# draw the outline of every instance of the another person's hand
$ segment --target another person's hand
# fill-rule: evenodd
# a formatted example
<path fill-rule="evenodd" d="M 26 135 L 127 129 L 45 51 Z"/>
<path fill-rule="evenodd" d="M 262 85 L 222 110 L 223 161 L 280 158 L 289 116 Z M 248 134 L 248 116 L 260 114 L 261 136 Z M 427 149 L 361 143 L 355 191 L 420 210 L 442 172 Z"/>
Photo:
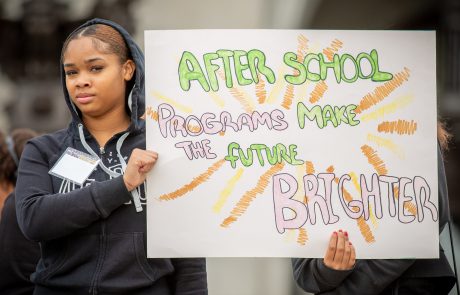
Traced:
<path fill-rule="evenodd" d="M 355 263 L 356 255 L 354 247 L 349 240 L 348 233 L 340 231 L 338 232 L 334 232 L 330 238 L 329 245 L 324 258 L 324 264 L 328 267 L 335 270 L 347 270 L 352 269 Z"/>
<path fill-rule="evenodd" d="M 158 153 L 152 151 L 137 149 L 136 147 L 132 152 L 127 165 L 123 178 L 125 185 L 129 192 L 133 190 L 144 182 L 147 176 L 147 173 L 152 169 L 158 158 Z"/>

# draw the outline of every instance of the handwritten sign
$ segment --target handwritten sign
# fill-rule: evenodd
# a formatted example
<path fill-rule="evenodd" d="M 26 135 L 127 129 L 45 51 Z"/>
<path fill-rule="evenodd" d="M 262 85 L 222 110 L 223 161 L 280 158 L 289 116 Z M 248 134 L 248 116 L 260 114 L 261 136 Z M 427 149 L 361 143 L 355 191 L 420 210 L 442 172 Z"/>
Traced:
<path fill-rule="evenodd" d="M 436 77 L 434 32 L 372 31 L 247 30 L 145 31 L 146 71 L 147 148 L 159 152 L 159 160 L 149 177 L 147 187 L 148 257 L 234 257 L 238 256 L 303 257 L 323 257 L 331 232 L 341 229 L 348 231 L 359 258 L 432 258 L 438 255 L 438 214 L 436 143 Z"/>

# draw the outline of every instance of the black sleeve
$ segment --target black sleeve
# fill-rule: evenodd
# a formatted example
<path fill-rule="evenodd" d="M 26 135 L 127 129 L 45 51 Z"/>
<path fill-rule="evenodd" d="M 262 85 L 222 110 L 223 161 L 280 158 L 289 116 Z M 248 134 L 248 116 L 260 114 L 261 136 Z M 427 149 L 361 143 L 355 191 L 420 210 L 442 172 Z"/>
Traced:
<path fill-rule="evenodd" d="M 353 270 L 344 271 L 331 269 L 323 263 L 323 259 L 317 258 L 293 258 L 292 263 L 294 278 L 297 284 L 305 291 L 314 293 L 318 293 L 333 290 L 339 286 L 353 271 Z"/>
<path fill-rule="evenodd" d="M 131 199 L 121 176 L 116 178 L 102 182 L 95 182 L 88 186 L 63 194 L 53 192 L 51 177 L 48 173 L 49 165 L 40 152 L 33 144 L 27 143 L 21 158 L 16 189 L 16 211 L 19 225 L 25 236 L 31 240 L 42 241 L 58 238 L 69 234 L 78 229 L 84 228 L 99 219 L 108 217 L 114 210 Z"/>

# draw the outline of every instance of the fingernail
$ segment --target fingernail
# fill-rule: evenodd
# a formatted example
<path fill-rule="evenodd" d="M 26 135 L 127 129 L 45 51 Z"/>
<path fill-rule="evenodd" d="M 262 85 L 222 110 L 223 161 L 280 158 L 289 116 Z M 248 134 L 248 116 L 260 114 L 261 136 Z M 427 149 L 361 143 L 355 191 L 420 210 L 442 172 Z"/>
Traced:
<path fill-rule="evenodd" d="M 335 231 L 332 233 L 335 235 L 337 235 L 337 232 Z"/>
<path fill-rule="evenodd" d="M 342 232 L 342 230 L 339 230 L 339 232 Z"/>
<path fill-rule="evenodd" d="M 350 241 L 349 243 L 350 247 L 352 244 Z"/>
<path fill-rule="evenodd" d="M 345 230 L 344 234 L 347 238 L 348 236 L 348 234 Z"/>

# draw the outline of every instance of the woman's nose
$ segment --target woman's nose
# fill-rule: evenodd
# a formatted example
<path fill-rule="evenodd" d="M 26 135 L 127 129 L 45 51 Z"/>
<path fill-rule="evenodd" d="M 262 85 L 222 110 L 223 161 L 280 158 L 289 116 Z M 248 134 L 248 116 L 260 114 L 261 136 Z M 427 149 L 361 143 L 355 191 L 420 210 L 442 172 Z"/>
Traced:
<path fill-rule="evenodd" d="M 76 82 L 76 87 L 82 88 L 85 87 L 89 87 L 91 84 L 90 78 L 83 74 L 80 74 L 77 79 Z"/>

